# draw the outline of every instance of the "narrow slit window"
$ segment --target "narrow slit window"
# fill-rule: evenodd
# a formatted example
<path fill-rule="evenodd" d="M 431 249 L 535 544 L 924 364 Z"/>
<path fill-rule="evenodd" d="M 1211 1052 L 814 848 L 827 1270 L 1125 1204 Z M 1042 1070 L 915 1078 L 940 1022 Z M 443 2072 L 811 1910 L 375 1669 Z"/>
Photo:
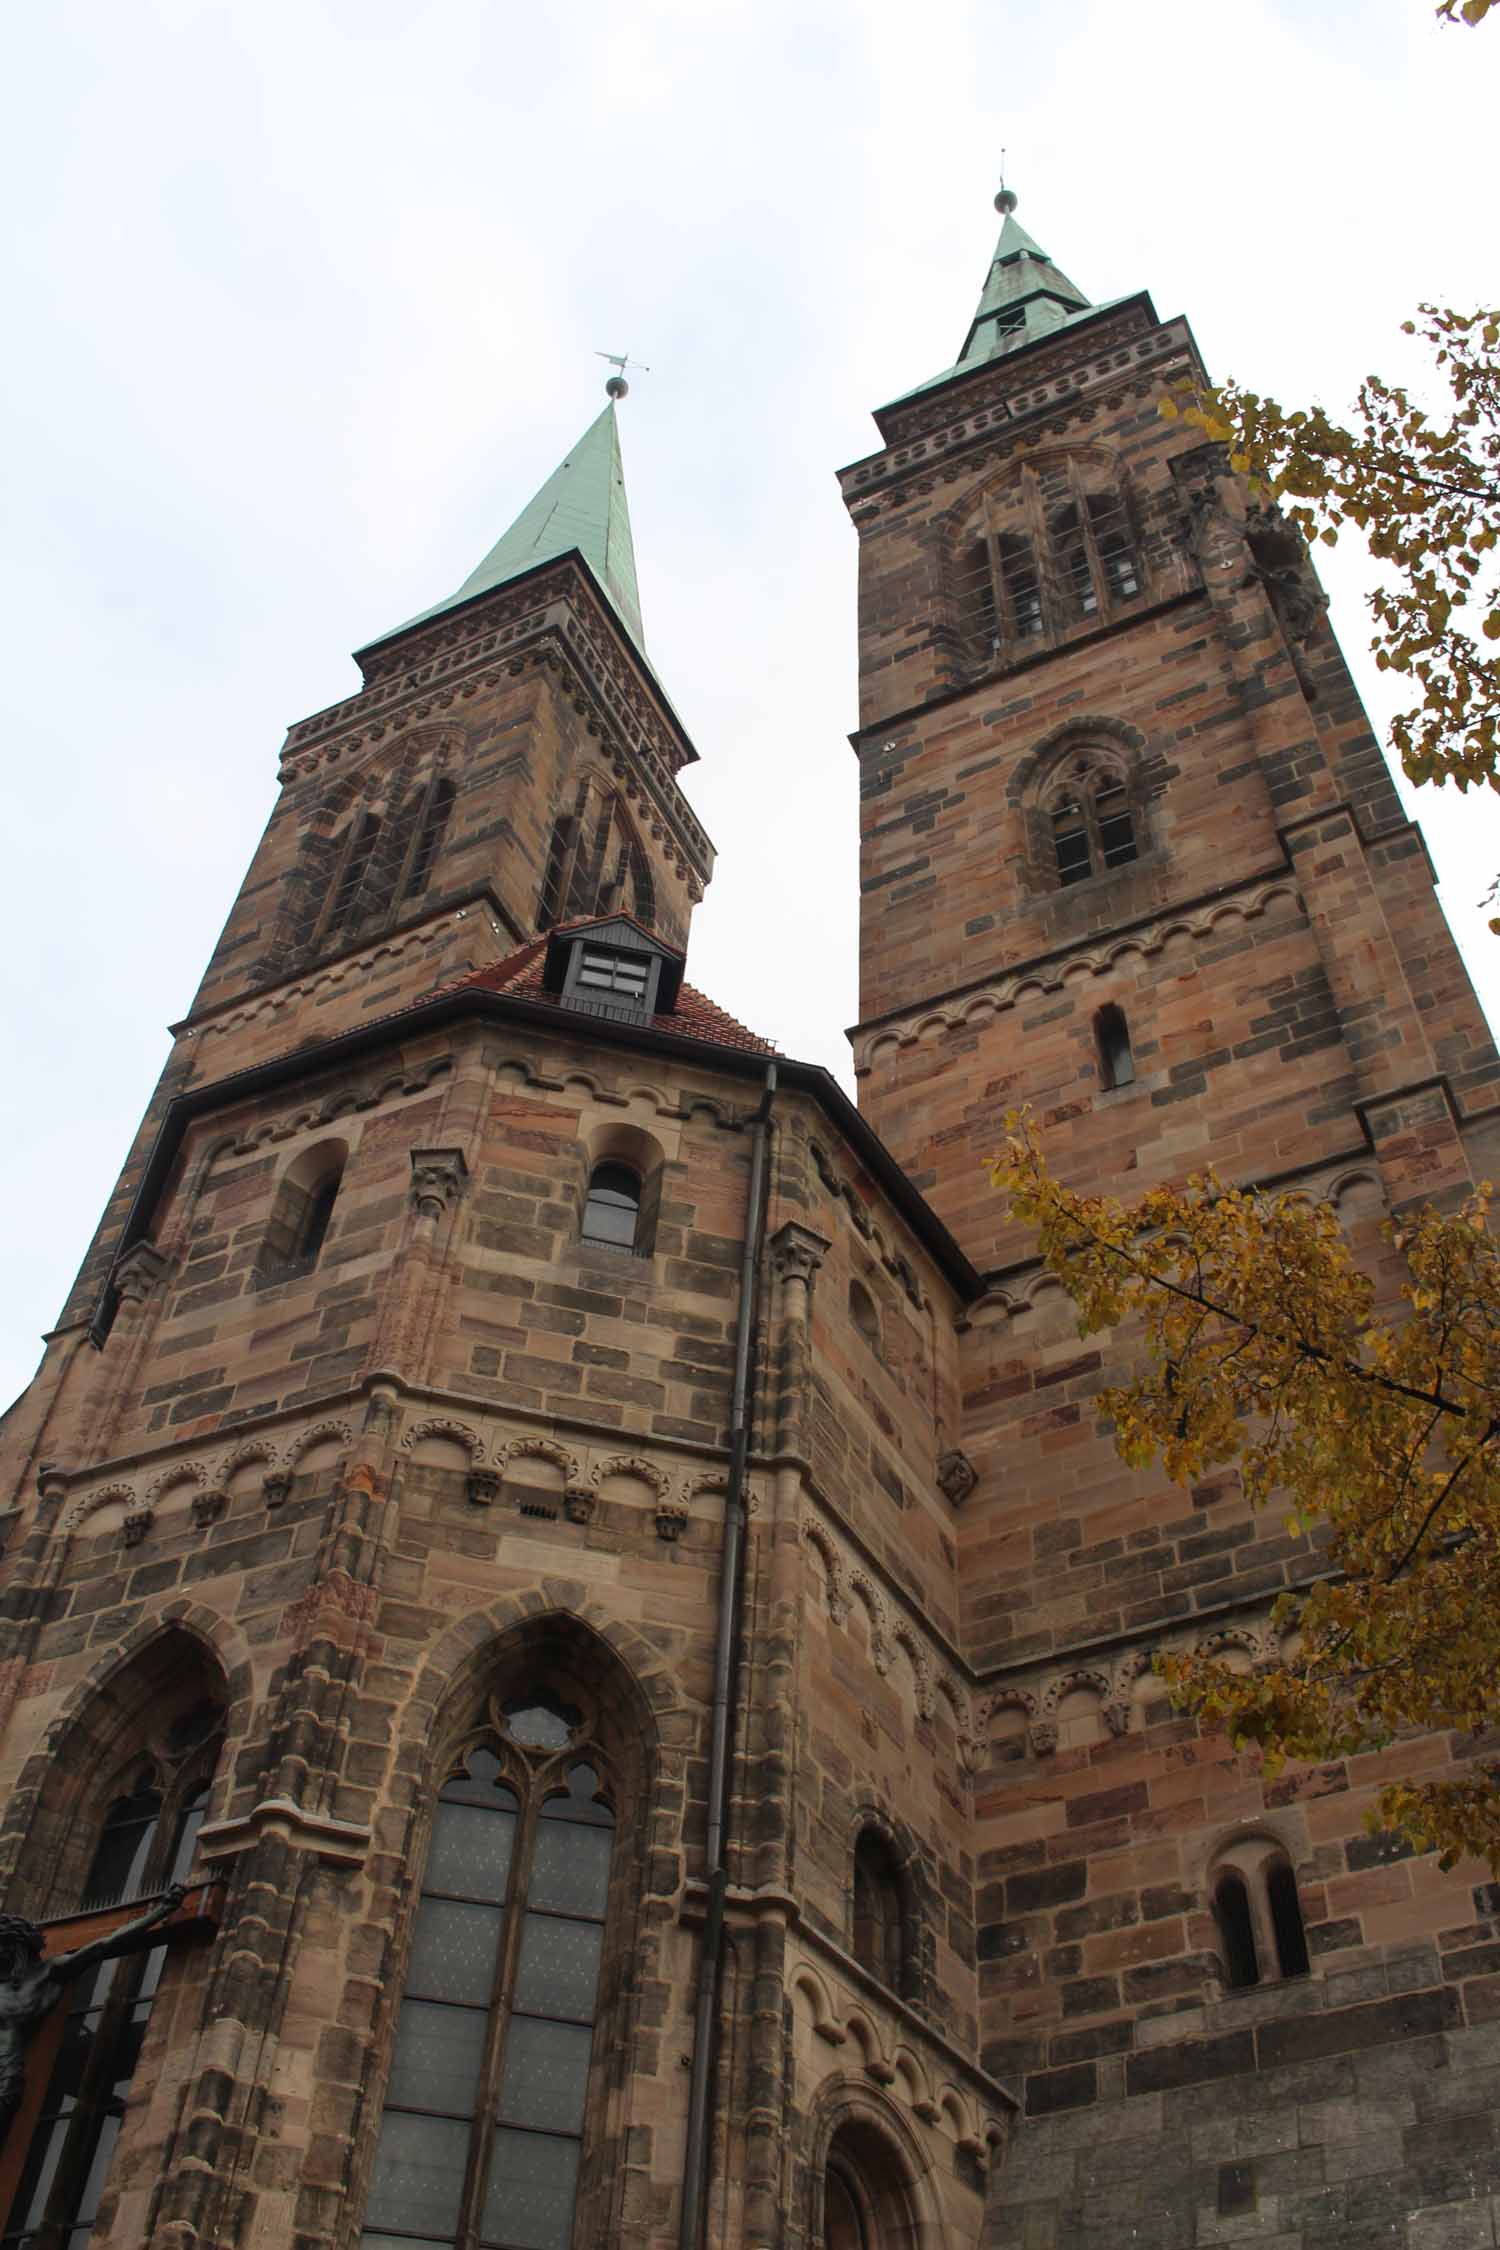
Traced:
<path fill-rule="evenodd" d="M 406 896 L 413 897 L 426 888 L 437 855 L 444 841 L 455 794 L 455 786 L 451 779 L 441 776 L 433 784 L 425 806 L 405 887 Z"/>
<path fill-rule="evenodd" d="M 1094 1021 L 1102 1086 L 1107 1090 L 1123 1087 L 1133 1083 L 1136 1075 L 1127 1021 L 1123 1011 L 1116 1004 L 1107 1004 L 1098 1011 Z"/>
<path fill-rule="evenodd" d="M 608 1161 L 596 1165 L 590 1177 L 580 1233 L 583 1241 L 628 1249 L 636 1248 L 642 1201 L 642 1181 L 633 1168 L 620 1162 Z"/>
<path fill-rule="evenodd" d="M 291 1164 L 277 1189 L 257 1263 L 258 1276 L 263 1285 L 302 1274 L 315 1267 L 322 1253 L 339 1195 L 348 1151 L 345 1143 L 337 1141 L 314 1146 Z"/>
<path fill-rule="evenodd" d="M 867 1343 L 878 1353 L 881 1346 L 881 1324 L 878 1310 L 872 1297 L 861 1281 L 856 1278 L 850 1281 L 848 1296 L 849 1311 L 854 1327 Z"/>
<path fill-rule="evenodd" d="M 900 1879 L 888 1846 L 877 1833 L 866 1829 L 856 1843 L 853 1871 L 853 1949 L 855 1959 L 895 1993 L 901 1990 L 903 1963 L 903 1918 Z"/>
<path fill-rule="evenodd" d="M 1220 1876 L 1214 1895 L 1214 1908 L 1222 1945 L 1226 1979 L 1232 1989 L 1245 1989 L 1259 1984 L 1260 1972 L 1248 1890 L 1240 1874 L 1227 1872 Z"/>
<path fill-rule="evenodd" d="M 1280 1973 L 1283 1978 L 1305 1975 L 1309 1972 L 1310 1963 L 1295 1876 L 1290 1866 L 1283 1860 L 1270 1865 L 1266 1881 L 1267 1898 Z"/>

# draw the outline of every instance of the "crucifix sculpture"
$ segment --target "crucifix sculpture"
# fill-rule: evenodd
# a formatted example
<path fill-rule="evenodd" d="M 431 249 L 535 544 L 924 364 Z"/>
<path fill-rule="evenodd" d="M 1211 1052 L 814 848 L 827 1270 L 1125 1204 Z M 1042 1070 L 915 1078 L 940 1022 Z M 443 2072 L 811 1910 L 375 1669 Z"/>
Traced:
<path fill-rule="evenodd" d="M 82 1972 L 100 1962 L 135 1950 L 141 1936 L 169 1920 L 182 1905 L 186 1886 L 174 1883 L 149 1910 L 111 1933 L 50 1960 L 41 1959 L 45 1939 L 40 1927 L 20 1916 L 0 1913 L 0 2145 L 4 2141 L 25 2094 L 26 2055 L 37 2030 L 50 2014 L 68 1986 Z"/>

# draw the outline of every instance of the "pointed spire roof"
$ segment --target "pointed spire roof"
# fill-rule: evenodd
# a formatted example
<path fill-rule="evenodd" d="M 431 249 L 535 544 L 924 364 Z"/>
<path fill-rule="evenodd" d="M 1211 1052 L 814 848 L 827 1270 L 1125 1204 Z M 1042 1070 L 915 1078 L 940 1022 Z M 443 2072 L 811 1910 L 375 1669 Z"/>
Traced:
<path fill-rule="evenodd" d="M 1095 309 L 1081 290 L 1056 266 L 1014 215 L 1018 198 L 1013 190 L 1002 187 L 994 200 L 1003 224 L 981 296 L 957 362 L 904 396 L 910 398 L 1053 333 Z"/>
<path fill-rule="evenodd" d="M 396 629 L 401 632 L 457 608 L 540 565 L 575 550 L 581 555 L 644 659 L 645 646 L 614 396 L 458 590 Z"/>
<path fill-rule="evenodd" d="M 1004 222 L 979 303 L 957 363 L 960 369 L 992 359 L 1058 328 L 1079 311 L 1091 309 L 1085 294 L 1060 271 L 1014 216 L 1017 200 L 1014 190 L 1002 188 L 994 200 Z"/>

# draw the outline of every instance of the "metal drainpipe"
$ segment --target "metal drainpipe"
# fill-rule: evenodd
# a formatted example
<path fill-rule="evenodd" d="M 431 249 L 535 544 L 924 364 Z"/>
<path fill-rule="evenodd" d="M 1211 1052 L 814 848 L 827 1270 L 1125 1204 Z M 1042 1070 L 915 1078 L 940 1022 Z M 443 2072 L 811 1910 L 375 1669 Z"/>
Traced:
<path fill-rule="evenodd" d="M 766 1178 L 770 1115 L 777 1082 L 776 1064 L 767 1063 L 762 1100 L 751 1122 L 754 1138 L 740 1281 L 713 1694 L 705 1856 L 708 1898 L 699 1965 L 679 2235 L 680 2250 L 695 2250 L 702 2237 L 708 2163 L 709 2100 L 718 2044 L 718 2001 L 727 1878 L 725 1851 L 730 1778 L 732 1694 L 740 1628 L 745 1513 L 743 1491 L 752 1415 L 751 1379 L 758 1276 L 766 1212 Z"/>

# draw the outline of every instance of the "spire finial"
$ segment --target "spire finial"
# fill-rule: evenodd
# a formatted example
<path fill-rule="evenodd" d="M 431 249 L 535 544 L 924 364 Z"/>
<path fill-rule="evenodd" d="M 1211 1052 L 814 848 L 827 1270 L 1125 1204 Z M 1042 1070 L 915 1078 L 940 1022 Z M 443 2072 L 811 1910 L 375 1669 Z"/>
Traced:
<path fill-rule="evenodd" d="M 594 355 L 603 358 L 616 370 L 605 382 L 606 394 L 612 402 L 617 402 L 627 396 L 630 388 L 625 372 L 627 367 L 635 366 L 644 372 L 652 371 L 642 363 L 632 361 L 628 354 L 620 355 L 599 351 Z"/>
<path fill-rule="evenodd" d="M 1000 165 L 1000 182 L 998 191 L 994 198 L 994 208 L 1004 217 L 1009 217 L 1017 207 L 1018 198 L 1014 190 L 1007 187 L 1005 182 L 1006 150 L 1002 147 Z"/>

